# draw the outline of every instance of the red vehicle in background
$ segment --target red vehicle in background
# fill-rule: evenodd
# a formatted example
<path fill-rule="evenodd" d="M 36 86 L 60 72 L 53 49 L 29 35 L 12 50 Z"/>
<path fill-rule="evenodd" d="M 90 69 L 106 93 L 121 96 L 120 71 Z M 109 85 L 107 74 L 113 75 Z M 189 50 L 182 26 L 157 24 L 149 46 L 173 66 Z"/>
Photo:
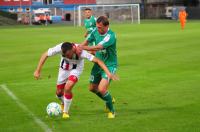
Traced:
<path fill-rule="evenodd" d="M 36 10 L 33 10 L 33 19 L 32 23 L 35 24 L 45 24 L 49 23 L 52 24 L 52 20 L 51 11 L 49 8 L 40 8 Z"/>

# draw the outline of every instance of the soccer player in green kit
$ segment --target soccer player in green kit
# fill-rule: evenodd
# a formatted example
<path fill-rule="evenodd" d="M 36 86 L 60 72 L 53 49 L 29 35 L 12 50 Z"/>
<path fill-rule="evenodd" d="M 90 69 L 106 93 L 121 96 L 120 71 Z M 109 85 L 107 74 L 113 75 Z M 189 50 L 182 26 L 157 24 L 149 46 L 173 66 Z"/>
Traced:
<path fill-rule="evenodd" d="M 94 29 L 95 27 L 96 29 L 96 19 L 92 14 L 92 10 L 89 8 L 85 8 L 84 13 L 85 17 L 84 21 L 84 25 L 87 31 L 86 32 L 84 36 L 87 37 Z"/>
<path fill-rule="evenodd" d="M 85 41 L 84 41 L 80 47 L 80 49 L 91 51 L 96 51 L 96 52 L 95 56 L 103 61 L 108 68 L 111 73 L 115 74 L 117 67 L 117 60 L 116 41 L 116 37 L 114 32 L 109 29 L 109 22 L 106 16 L 101 16 L 97 19 L 96 23 L 96 27 L 88 36 Z M 107 109 L 108 108 L 109 109 L 108 118 L 115 118 L 115 111 L 113 106 L 112 97 L 110 93 L 108 92 L 108 88 L 110 83 L 110 79 L 105 73 L 98 65 L 94 64 L 93 68 L 92 68 L 90 80 L 90 85 L 89 90 L 94 93 L 103 100 L 105 101 Z M 95 42 L 96 46 L 87 46 L 90 42 Z"/>

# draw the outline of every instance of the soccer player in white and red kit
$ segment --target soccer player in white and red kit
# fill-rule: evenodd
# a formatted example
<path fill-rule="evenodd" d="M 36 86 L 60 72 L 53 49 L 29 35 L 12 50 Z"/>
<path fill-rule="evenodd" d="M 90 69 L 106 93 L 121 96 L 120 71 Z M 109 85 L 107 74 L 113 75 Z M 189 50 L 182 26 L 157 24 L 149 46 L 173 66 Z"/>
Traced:
<path fill-rule="evenodd" d="M 118 79 L 115 75 L 111 74 L 106 66 L 102 61 L 91 54 L 84 50 L 80 51 L 78 47 L 78 44 L 74 44 L 69 42 L 66 42 L 59 44 L 52 48 L 49 48 L 41 57 L 37 67 L 34 73 L 34 77 L 39 80 L 41 70 L 43 65 L 48 57 L 53 56 L 59 54 L 61 54 L 61 58 L 58 76 L 57 83 L 57 87 L 56 94 L 57 96 L 61 101 L 64 106 L 63 113 L 63 118 L 65 119 L 69 118 L 69 110 L 72 100 L 73 95 L 72 93 L 72 89 L 73 87 L 77 82 L 83 70 L 84 66 L 84 59 L 88 59 L 90 61 L 97 63 L 105 72 L 109 78 L 113 80 L 117 80 Z"/>

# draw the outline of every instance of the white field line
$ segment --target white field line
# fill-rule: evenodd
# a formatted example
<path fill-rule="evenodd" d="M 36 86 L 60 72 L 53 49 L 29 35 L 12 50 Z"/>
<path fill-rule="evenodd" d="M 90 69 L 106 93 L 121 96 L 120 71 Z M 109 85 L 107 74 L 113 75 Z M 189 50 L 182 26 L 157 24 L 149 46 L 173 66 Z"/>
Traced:
<path fill-rule="evenodd" d="M 21 109 L 27 113 L 28 113 L 28 115 L 32 117 L 36 124 L 40 126 L 45 132 L 52 132 L 52 130 L 46 125 L 48 124 L 46 124 L 32 113 L 26 106 L 26 105 L 23 104 L 17 97 L 18 96 L 14 96 L 16 95 L 11 91 L 9 89 L 5 84 L 1 84 L 0 87 L 2 89 L 6 92 L 9 97 L 11 97 L 12 100 L 16 102 L 16 103 Z"/>

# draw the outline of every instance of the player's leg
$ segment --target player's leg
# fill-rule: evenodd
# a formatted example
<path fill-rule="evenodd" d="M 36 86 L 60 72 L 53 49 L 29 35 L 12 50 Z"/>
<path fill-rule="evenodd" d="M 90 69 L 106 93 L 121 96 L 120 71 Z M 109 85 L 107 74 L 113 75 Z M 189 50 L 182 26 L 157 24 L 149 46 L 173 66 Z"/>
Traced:
<path fill-rule="evenodd" d="M 56 93 L 57 98 L 61 101 L 62 104 L 63 102 L 64 89 L 65 83 L 62 84 L 57 84 L 57 88 Z"/>
<path fill-rule="evenodd" d="M 106 103 L 107 108 L 108 106 L 109 111 L 108 118 L 114 118 L 115 116 L 115 112 L 112 100 L 112 97 L 109 91 L 108 90 L 109 84 L 109 80 L 104 78 L 103 77 L 100 83 L 98 88 L 103 97 L 103 99 Z"/>
<path fill-rule="evenodd" d="M 184 29 L 185 23 L 185 22 L 182 18 L 181 20 L 181 29 Z"/>
<path fill-rule="evenodd" d="M 89 87 L 89 90 L 93 93 L 95 94 L 104 101 L 104 99 L 102 94 L 98 89 L 99 84 L 95 84 L 91 83 Z M 105 112 L 110 112 L 109 107 L 108 109 L 107 103 L 105 107 Z M 112 103 L 114 104 L 115 103 L 115 99 L 113 97 L 112 99 Z"/>
<path fill-rule="evenodd" d="M 181 29 L 184 29 L 183 22 L 181 22 Z"/>
<path fill-rule="evenodd" d="M 91 83 L 90 82 L 89 91 L 95 94 L 100 98 L 103 100 L 103 96 L 102 95 L 98 89 L 99 84 L 95 84 Z"/>
<path fill-rule="evenodd" d="M 59 69 L 59 70 L 57 82 L 57 87 L 56 94 L 57 98 L 61 101 L 61 106 L 63 112 L 64 104 L 64 89 L 67 77 L 67 71 L 60 68 Z"/>
<path fill-rule="evenodd" d="M 83 68 L 83 65 L 82 67 L 78 69 L 74 69 L 69 72 L 69 75 L 67 81 L 65 85 L 64 92 L 64 103 L 63 118 L 65 119 L 69 118 L 69 113 L 68 115 L 70 107 L 70 106 L 72 102 L 73 92 L 72 94 L 72 89 L 77 82 L 82 72 Z"/>
<path fill-rule="evenodd" d="M 94 65 L 91 72 L 90 80 L 89 91 L 95 94 L 102 99 L 103 99 L 101 94 L 98 89 L 98 86 L 101 79 L 100 69 L 98 65 L 94 64 Z"/>
<path fill-rule="evenodd" d="M 61 108 L 63 113 L 64 105 L 64 91 L 65 83 L 61 84 L 57 84 L 57 88 L 56 93 L 57 98 L 61 101 Z"/>
<path fill-rule="evenodd" d="M 183 30 L 185 27 L 186 20 L 184 18 L 183 23 Z"/>
<path fill-rule="evenodd" d="M 96 93 L 96 92 L 98 89 L 98 84 L 90 83 L 89 87 L 89 91 L 95 93 Z"/>
<path fill-rule="evenodd" d="M 78 80 L 78 78 L 76 76 L 72 75 L 71 74 L 68 78 L 68 79 L 65 85 L 64 92 L 64 103 L 63 118 L 67 119 L 65 118 L 69 118 L 69 112 L 70 106 L 72 102 L 73 95 L 72 90 L 73 86 L 75 85 Z"/>
<path fill-rule="evenodd" d="M 107 108 L 109 109 L 108 118 L 114 118 L 115 116 L 115 112 L 113 104 L 114 102 L 112 97 L 109 91 L 108 90 L 110 82 L 110 79 L 109 79 L 104 71 L 102 71 L 102 78 L 99 84 L 98 89 L 102 95 L 104 100 L 106 103 Z M 109 70 L 113 75 L 116 71 L 116 67 L 108 67 Z"/>

